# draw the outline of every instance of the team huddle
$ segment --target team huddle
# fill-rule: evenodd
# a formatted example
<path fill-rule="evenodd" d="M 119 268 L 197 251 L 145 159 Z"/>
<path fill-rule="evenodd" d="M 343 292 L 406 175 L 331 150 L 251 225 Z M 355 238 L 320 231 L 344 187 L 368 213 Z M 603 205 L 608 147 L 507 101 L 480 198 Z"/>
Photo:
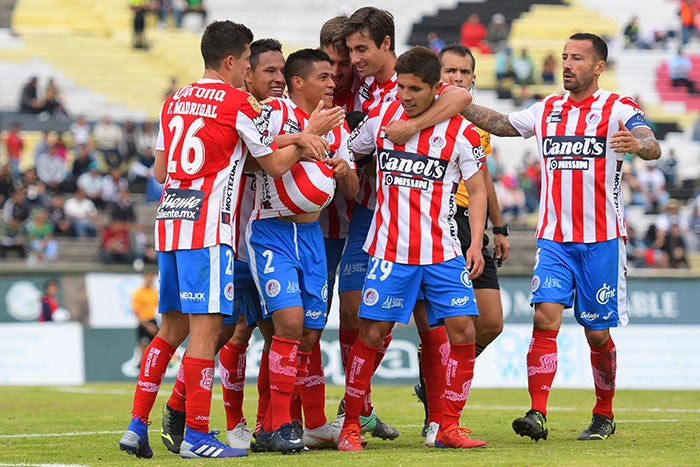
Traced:
<path fill-rule="evenodd" d="M 154 456 L 148 440 L 149 417 L 170 359 L 179 345 L 190 336 L 171 396 L 163 407 L 161 438 L 167 449 L 185 458 L 241 457 L 252 451 L 291 453 L 324 448 L 360 452 L 367 443 L 365 435 L 392 440 L 401 434 L 378 416 L 371 399 L 371 378 L 390 344 L 394 323 L 415 321 L 420 338 L 420 379 L 414 390 L 426 408 L 423 432 L 426 447 L 466 449 L 486 446 L 459 423 L 472 383 L 475 359 L 504 327 L 496 267 L 509 256 L 508 226 L 504 224 L 485 161 L 490 149 L 489 135 L 536 137 L 542 152 L 544 176 L 537 234 L 538 249 L 533 280 L 534 329 L 527 360 L 532 409 L 512 423 L 515 433 L 537 440 L 547 438 L 546 402 L 556 370 L 556 340 L 563 309 L 573 307 L 590 345 L 596 397 L 591 424 L 578 439 L 604 440 L 615 431 L 612 403 L 615 387 L 616 350 L 608 329 L 626 322 L 624 215 L 619 191 L 613 190 L 626 152 L 651 160 L 660 157 L 660 149 L 635 101 L 597 88 L 597 77 L 605 68 L 607 45 L 595 35 L 582 33 L 571 36 L 562 53 L 565 96 L 548 96 L 527 109 L 506 116 L 471 102 L 476 61 L 468 48 L 450 44 L 438 54 L 417 46 L 396 57 L 392 14 L 367 6 L 346 17 L 332 18 L 322 27 L 318 49 L 301 49 L 283 57 L 281 44 L 272 38 L 255 40 L 248 27 L 229 21 L 214 21 L 204 31 L 200 47 L 206 70 L 201 79 L 180 89 L 162 105 L 154 171 L 164 190 L 156 215 L 155 236 L 159 259 L 161 329 L 144 351 L 134 397 L 131 422 L 119 442 L 120 449 L 145 459 Z M 325 384 L 320 343 L 337 277 L 340 317 L 339 337 L 347 387 L 335 421 L 325 416 Z M 255 326 L 265 338 L 259 372 L 256 422 L 250 428 L 242 412 L 247 345 Z M 218 353 L 227 429 L 225 444 L 209 428 L 215 358 Z M 596 291 L 604 285 L 611 291 L 606 302 L 596 301 Z M 547 278 L 556 278 L 561 287 L 544 289 L 538 285 Z M 492 223 L 493 255 L 488 250 L 487 222 Z"/>

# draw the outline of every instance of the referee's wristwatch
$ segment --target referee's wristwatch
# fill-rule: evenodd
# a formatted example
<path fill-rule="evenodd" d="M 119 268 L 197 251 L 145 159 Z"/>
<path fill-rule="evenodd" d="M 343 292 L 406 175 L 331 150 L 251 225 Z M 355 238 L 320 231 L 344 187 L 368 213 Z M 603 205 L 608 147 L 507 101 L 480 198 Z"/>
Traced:
<path fill-rule="evenodd" d="M 507 237 L 509 234 L 509 225 L 507 224 L 502 225 L 504 226 L 494 226 L 492 229 L 492 233 L 495 234 L 500 234 Z"/>

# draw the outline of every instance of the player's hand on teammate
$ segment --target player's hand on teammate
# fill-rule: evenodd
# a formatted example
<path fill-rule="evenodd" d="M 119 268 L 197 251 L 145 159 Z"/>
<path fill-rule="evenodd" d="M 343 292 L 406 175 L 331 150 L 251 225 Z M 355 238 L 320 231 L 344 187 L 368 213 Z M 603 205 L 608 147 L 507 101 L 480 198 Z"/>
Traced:
<path fill-rule="evenodd" d="M 612 135 L 610 143 L 610 147 L 617 153 L 630 153 L 635 154 L 642 150 L 642 146 L 640 142 L 624 124 L 622 120 L 618 120 L 619 130 Z"/>
<path fill-rule="evenodd" d="M 471 281 L 477 278 L 482 274 L 484 267 L 485 263 L 481 251 L 481 244 L 477 245 L 472 245 L 467 251 L 465 257 L 467 267 L 469 271 L 469 277 Z"/>
<path fill-rule="evenodd" d="M 328 142 L 320 136 L 309 133 L 305 132 L 300 133 L 296 144 L 302 148 L 302 153 L 299 160 L 321 160 L 327 157 L 330 151 L 330 147 Z"/>
<path fill-rule="evenodd" d="M 319 103 L 310 116 L 305 131 L 315 135 L 322 136 L 326 134 L 343 123 L 345 116 L 343 109 L 337 106 L 324 111 L 324 102 L 319 100 Z"/>
<path fill-rule="evenodd" d="M 334 177 L 337 179 L 342 178 L 351 174 L 352 170 L 349 166 L 346 160 L 339 157 L 334 157 L 324 160 L 327 165 L 334 168 Z"/>
<path fill-rule="evenodd" d="M 410 120 L 403 121 L 399 120 L 394 120 L 387 125 L 384 129 L 385 137 L 397 145 L 402 145 L 406 143 L 418 130 Z"/>

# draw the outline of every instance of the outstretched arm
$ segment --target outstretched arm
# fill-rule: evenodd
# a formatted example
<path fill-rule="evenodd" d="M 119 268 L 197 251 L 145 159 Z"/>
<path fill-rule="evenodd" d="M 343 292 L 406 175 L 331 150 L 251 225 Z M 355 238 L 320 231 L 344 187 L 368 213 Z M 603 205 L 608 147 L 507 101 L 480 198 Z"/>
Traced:
<path fill-rule="evenodd" d="M 645 160 L 657 160 L 661 155 L 661 148 L 653 132 L 648 127 L 636 127 L 631 130 L 627 129 L 622 120 L 618 120 L 619 131 L 613 134 L 611 138 L 610 145 L 613 150 L 618 153 L 630 153 L 635 154 Z"/>
<path fill-rule="evenodd" d="M 473 123 L 478 127 L 492 134 L 499 136 L 520 136 L 520 134 L 510 122 L 508 116 L 497 111 L 472 103 L 464 109 L 461 113 L 464 117 Z"/>

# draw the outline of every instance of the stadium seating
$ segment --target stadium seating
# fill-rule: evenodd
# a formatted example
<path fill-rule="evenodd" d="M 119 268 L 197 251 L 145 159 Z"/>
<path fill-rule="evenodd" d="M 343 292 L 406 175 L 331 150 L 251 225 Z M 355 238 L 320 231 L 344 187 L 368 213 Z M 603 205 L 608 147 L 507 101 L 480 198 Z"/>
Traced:
<path fill-rule="evenodd" d="M 687 111 L 700 111 L 700 94 L 689 94 L 686 87 L 673 87 L 668 72 L 668 67 L 666 62 L 662 62 L 656 69 L 655 78 L 656 76 L 655 88 L 662 102 L 678 102 L 682 104 Z M 700 89 L 700 55 L 687 55 L 690 58 L 693 65 L 693 70 L 691 74 L 690 79 L 696 82 L 696 84 Z"/>

